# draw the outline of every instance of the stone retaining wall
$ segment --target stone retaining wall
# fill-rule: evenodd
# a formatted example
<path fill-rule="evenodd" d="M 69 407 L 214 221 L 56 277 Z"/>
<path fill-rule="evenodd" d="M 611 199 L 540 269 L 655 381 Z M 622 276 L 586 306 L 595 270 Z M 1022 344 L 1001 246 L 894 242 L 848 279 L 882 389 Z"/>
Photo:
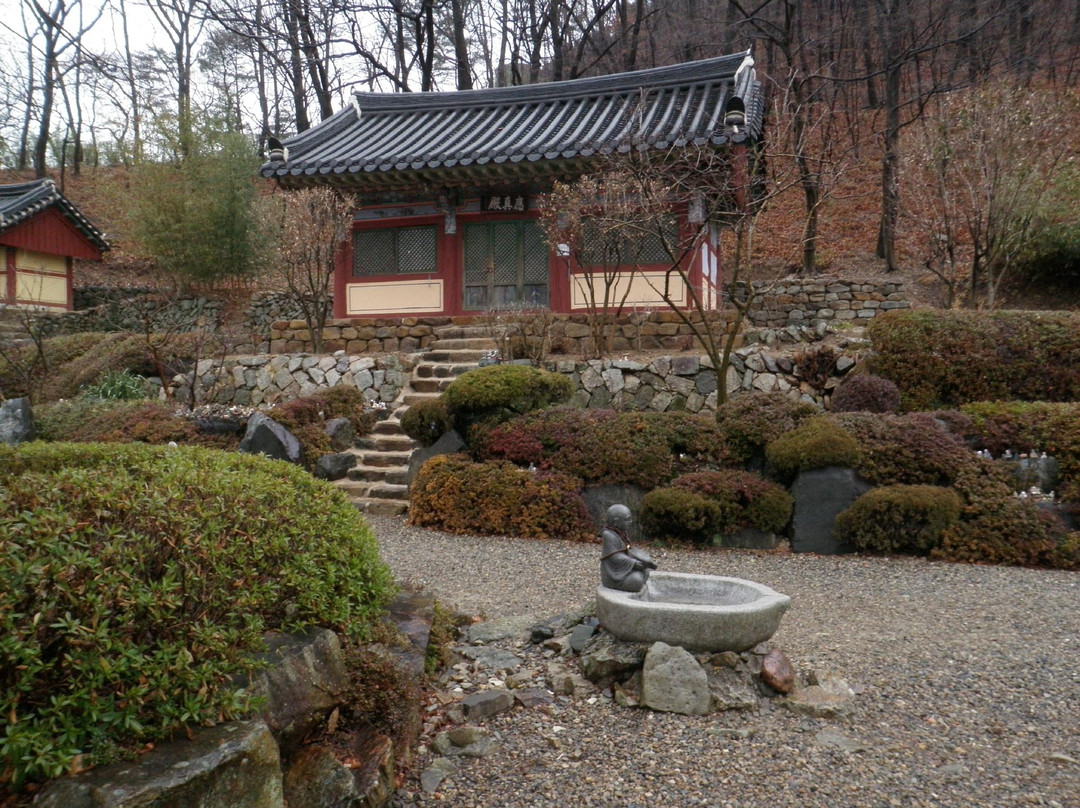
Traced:
<path fill-rule="evenodd" d="M 196 371 L 196 401 L 246 405 L 270 405 L 341 384 L 357 387 L 370 402 L 394 402 L 405 387 L 418 360 L 415 356 L 400 355 L 360 356 L 339 352 L 329 357 L 303 354 L 262 355 L 200 362 Z M 571 402 L 580 407 L 702 411 L 716 409 L 718 377 L 706 356 L 661 356 L 645 361 L 608 359 L 587 361 L 561 360 L 546 363 L 549 369 L 569 377 L 577 390 Z M 862 340 L 853 340 L 837 353 L 827 348 L 811 348 L 804 352 L 776 352 L 759 343 L 735 351 L 724 379 L 729 396 L 752 390 L 785 392 L 821 404 L 869 347 Z M 831 369 L 825 378 L 805 379 L 799 359 L 827 350 L 827 361 L 804 364 Z M 173 377 L 169 386 L 179 401 L 191 401 L 192 373 Z"/>
<path fill-rule="evenodd" d="M 330 356 L 314 356 L 305 354 L 244 356 L 222 360 L 202 360 L 194 373 L 176 375 L 168 386 L 178 401 L 192 402 L 192 380 L 195 379 L 195 400 L 199 403 L 212 402 L 253 406 L 274 404 L 295 398 L 307 396 L 318 390 L 343 385 L 360 389 L 367 401 L 374 403 L 395 401 L 411 376 L 414 362 L 407 357 L 393 355 L 373 356 L 350 356 L 341 353 Z"/>
<path fill-rule="evenodd" d="M 153 330 L 167 332 L 216 331 L 220 328 L 224 302 L 203 296 L 191 296 L 170 298 L 169 293 L 148 287 L 121 288 L 105 287 L 81 287 L 74 290 L 75 311 L 58 313 L 43 312 L 35 320 L 35 324 L 46 336 L 101 331 L 125 331 L 144 332 L 148 320 Z"/>
<path fill-rule="evenodd" d="M 771 294 L 764 296 L 761 305 L 749 315 L 755 326 L 781 327 L 789 325 L 816 325 L 819 321 L 870 320 L 882 311 L 911 307 L 902 291 L 902 282 L 881 282 L 789 278 L 778 283 Z"/>

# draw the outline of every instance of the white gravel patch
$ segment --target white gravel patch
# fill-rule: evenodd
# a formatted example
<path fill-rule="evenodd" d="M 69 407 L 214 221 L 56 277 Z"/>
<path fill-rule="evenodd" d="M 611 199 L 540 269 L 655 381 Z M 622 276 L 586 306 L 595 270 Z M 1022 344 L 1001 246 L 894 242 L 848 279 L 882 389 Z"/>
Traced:
<path fill-rule="evenodd" d="M 727 551 L 649 549 L 662 569 L 750 578 L 791 596 L 793 603 L 772 642 L 784 650 L 798 670 L 835 670 L 861 691 L 852 721 L 827 721 L 776 710 L 763 714 L 727 713 L 692 718 L 621 708 L 608 698 L 560 699 L 547 711 L 519 707 L 484 722 L 502 744 L 490 757 L 462 761 L 434 795 L 423 794 L 414 774 L 398 793 L 396 805 L 521 806 L 828 806 L 999 808 L 1029 805 L 1080 808 L 1080 573 L 939 563 L 918 559 L 835 557 Z M 590 601 L 599 579 L 599 545 L 453 535 L 410 527 L 400 518 L 370 517 L 386 561 L 400 580 L 420 585 L 457 610 L 490 618 L 529 615 L 539 619 L 571 610 Z M 830 733 L 839 732 L 858 752 L 838 749 Z M 722 729 L 752 729 L 750 738 L 730 738 Z"/>

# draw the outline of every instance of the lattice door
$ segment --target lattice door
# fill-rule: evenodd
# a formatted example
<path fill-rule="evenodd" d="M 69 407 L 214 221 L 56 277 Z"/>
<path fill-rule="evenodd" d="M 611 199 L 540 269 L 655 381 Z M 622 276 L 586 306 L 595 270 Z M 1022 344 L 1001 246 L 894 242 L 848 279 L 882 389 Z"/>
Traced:
<path fill-rule="evenodd" d="M 470 224 L 464 227 L 464 272 L 465 280 L 464 309 L 471 310 L 490 308 L 502 308 L 514 305 L 540 306 L 548 304 L 548 250 L 542 229 L 533 221 L 518 220 L 511 221 Z"/>

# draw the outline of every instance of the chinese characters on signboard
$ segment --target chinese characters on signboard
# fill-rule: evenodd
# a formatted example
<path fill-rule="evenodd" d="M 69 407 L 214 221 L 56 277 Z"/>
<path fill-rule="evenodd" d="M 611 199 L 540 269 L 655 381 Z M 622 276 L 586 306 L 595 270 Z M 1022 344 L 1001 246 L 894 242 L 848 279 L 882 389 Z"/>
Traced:
<path fill-rule="evenodd" d="M 527 209 L 527 199 L 525 195 L 519 194 L 500 194 L 482 197 L 482 210 L 493 212 L 525 212 Z"/>

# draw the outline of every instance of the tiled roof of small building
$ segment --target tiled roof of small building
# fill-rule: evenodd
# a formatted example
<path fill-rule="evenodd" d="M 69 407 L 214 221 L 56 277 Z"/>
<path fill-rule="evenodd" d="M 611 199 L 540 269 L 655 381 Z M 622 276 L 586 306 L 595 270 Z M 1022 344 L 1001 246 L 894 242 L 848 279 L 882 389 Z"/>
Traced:
<path fill-rule="evenodd" d="M 6 231 L 51 206 L 55 205 L 96 248 L 105 252 L 110 247 L 102 232 L 89 221 L 57 188 L 53 179 L 44 178 L 26 182 L 8 185 L 0 185 L 0 232 Z"/>
<path fill-rule="evenodd" d="M 689 145 L 719 145 L 760 137 L 764 105 L 762 88 L 755 75 L 750 50 L 730 56 L 620 74 L 558 82 L 469 91 L 430 93 L 355 93 L 353 104 L 312 128 L 285 141 L 286 159 L 264 163 L 260 173 L 290 186 L 331 183 L 366 190 L 402 188 L 427 183 L 443 184 L 518 181 L 543 174 L 576 173 L 573 166 L 595 156 L 632 148 L 661 150 Z M 747 125 L 736 128 L 725 126 L 725 113 L 740 102 L 745 108 Z"/>

